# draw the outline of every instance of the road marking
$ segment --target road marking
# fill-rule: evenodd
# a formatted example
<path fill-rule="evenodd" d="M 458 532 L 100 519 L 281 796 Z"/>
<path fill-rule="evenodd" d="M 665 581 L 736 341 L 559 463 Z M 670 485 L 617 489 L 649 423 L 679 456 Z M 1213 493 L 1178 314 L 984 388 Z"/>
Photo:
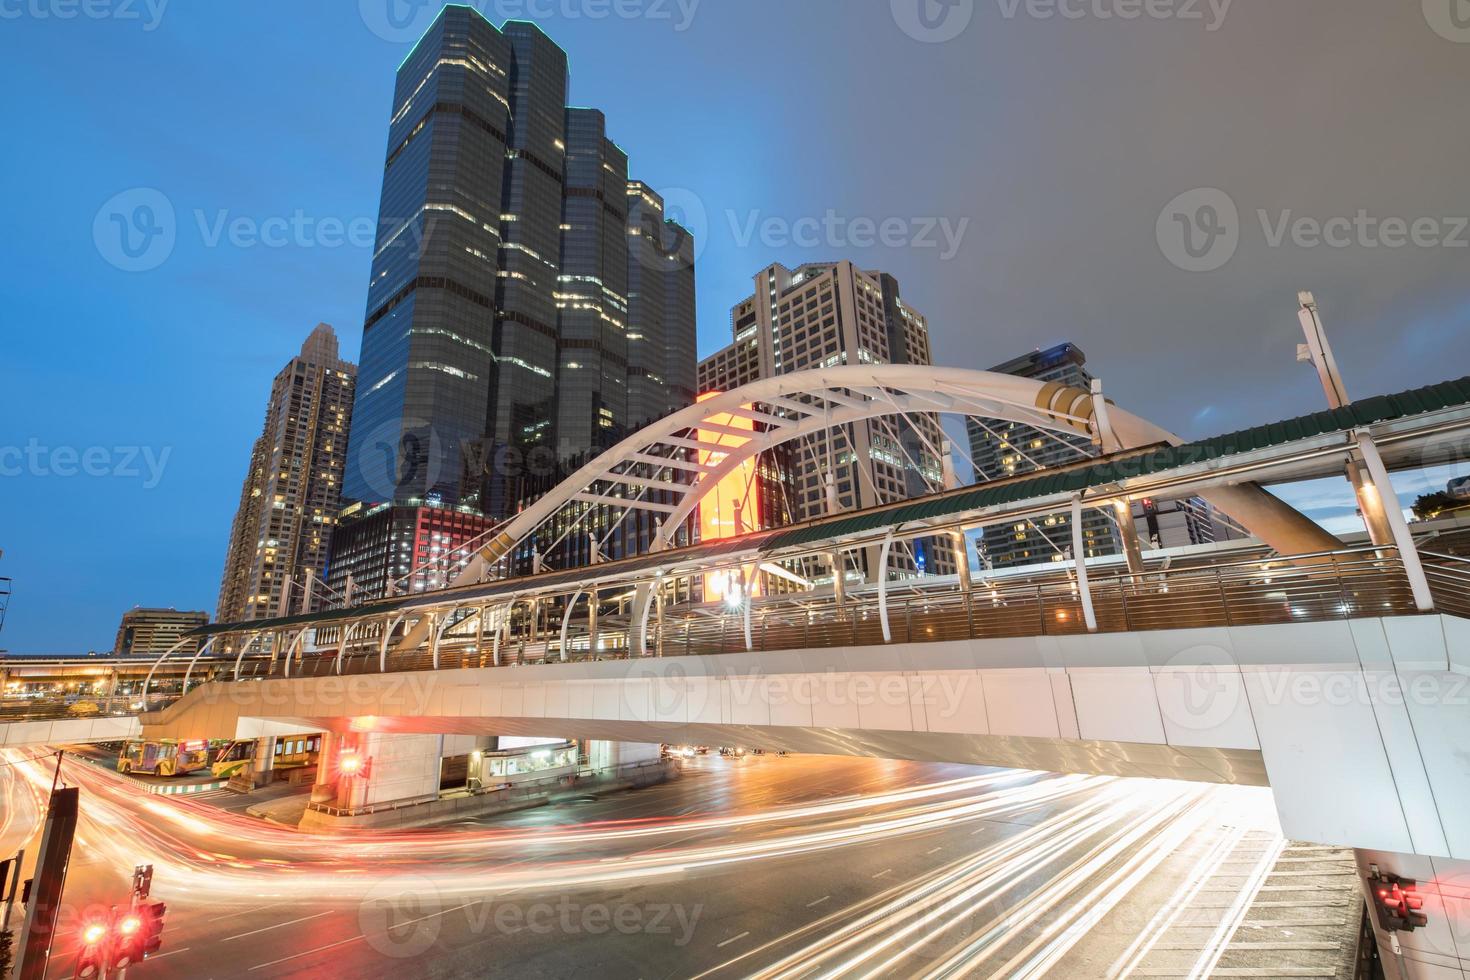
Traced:
<path fill-rule="evenodd" d="M 944 847 L 940 846 L 931 849 L 925 853 L 925 856 L 931 855 L 943 849 Z"/>
<path fill-rule="evenodd" d="M 217 917 L 206 920 L 210 922 L 215 922 L 245 914 L 271 909 L 289 903 L 284 901 L 249 909 L 233 912 Z"/>
<path fill-rule="evenodd" d="M 891 868 L 887 868 L 869 877 L 875 879 L 881 877 L 891 872 L 893 870 Z"/>
<path fill-rule="evenodd" d="M 184 947 L 170 950 L 162 953 L 150 954 L 146 957 L 149 961 L 154 960 L 178 953 L 189 951 L 190 947 Z"/>
<path fill-rule="evenodd" d="M 320 913 L 268 926 L 226 938 L 222 941 L 226 942 L 302 922 L 308 921 L 328 915 L 333 914 L 333 910 L 329 910 Z"/>
<path fill-rule="evenodd" d="M 831 894 L 825 895 L 815 901 L 807 903 L 805 907 L 811 908 L 824 902 L 831 898 Z"/>
<path fill-rule="evenodd" d="M 249 972 L 280 964 L 290 960 L 309 955 L 349 943 L 365 937 L 361 933 L 352 937 L 276 960 L 250 967 Z"/>
<path fill-rule="evenodd" d="M 750 935 L 750 931 L 746 931 L 723 941 L 717 944 L 717 948 L 721 948 L 734 942 Z"/>
<path fill-rule="evenodd" d="M 388 927 L 390 931 L 393 929 L 412 924 L 467 908 L 484 900 L 476 900 L 454 907 L 433 913 L 431 913 L 417 918 L 395 923 Z"/>

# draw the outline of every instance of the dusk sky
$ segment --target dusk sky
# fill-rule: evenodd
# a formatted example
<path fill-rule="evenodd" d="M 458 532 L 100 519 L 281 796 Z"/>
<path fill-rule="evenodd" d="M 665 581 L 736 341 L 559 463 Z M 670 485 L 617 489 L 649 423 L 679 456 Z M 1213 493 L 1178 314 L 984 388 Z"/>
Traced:
<path fill-rule="evenodd" d="M 1186 437 L 1207 436 L 1324 407 L 1312 368 L 1297 362 L 1296 290 L 1314 289 L 1350 390 L 1360 398 L 1470 374 L 1469 31 L 1447 16 L 1450 0 L 1159 0 L 1135 20 L 1108 16 L 1129 3 L 1057 0 L 569 0 L 493 0 L 478 6 L 493 21 L 533 19 L 570 54 L 572 103 L 600 107 L 635 176 L 664 193 L 696 232 L 700 354 L 729 342 L 729 311 L 764 265 L 849 258 L 896 275 L 906 300 L 929 316 L 936 363 L 982 369 L 1036 347 L 1076 341 L 1114 400 Z M 214 611 L 232 515 L 273 377 L 318 321 L 335 325 L 346 357 L 357 359 L 395 71 L 437 6 L 389 0 L 0 1 L 0 80 L 7 94 L 6 215 L 0 447 L 0 573 L 16 581 L 0 648 L 18 652 L 109 650 L 120 615 L 134 604 Z M 119 207 L 173 236 L 172 249 L 129 256 L 109 220 Z M 1322 520 L 1354 521 L 1345 482 L 1296 492 Z M 1464 467 L 1402 478 L 1405 501 Z"/>

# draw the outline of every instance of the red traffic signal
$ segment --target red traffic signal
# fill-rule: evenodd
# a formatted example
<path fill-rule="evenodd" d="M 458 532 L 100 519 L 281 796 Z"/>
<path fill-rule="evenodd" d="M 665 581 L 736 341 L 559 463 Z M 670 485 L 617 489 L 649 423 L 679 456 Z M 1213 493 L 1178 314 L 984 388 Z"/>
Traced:
<path fill-rule="evenodd" d="M 116 921 L 114 928 L 114 948 L 111 966 L 115 969 L 122 969 L 144 958 L 144 944 L 146 939 L 143 916 L 137 911 L 131 910 L 122 914 Z"/>
<path fill-rule="evenodd" d="M 1427 917 L 1422 913 L 1423 899 L 1417 893 L 1417 882 L 1389 874 L 1382 874 L 1370 879 L 1375 910 L 1380 926 L 1386 931 L 1412 931 L 1427 925 Z"/>
<path fill-rule="evenodd" d="M 110 922 L 99 919 L 90 921 L 83 925 L 80 935 L 80 946 L 73 976 L 84 979 L 102 976 L 107 970 L 110 948 Z"/>

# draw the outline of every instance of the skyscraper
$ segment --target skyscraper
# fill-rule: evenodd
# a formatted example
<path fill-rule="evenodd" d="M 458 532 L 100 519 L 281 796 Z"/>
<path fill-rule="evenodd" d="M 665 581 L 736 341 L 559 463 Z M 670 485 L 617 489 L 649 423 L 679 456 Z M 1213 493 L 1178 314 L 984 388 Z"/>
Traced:
<path fill-rule="evenodd" d="M 666 218 L 663 198 L 642 182 L 634 180 L 627 184 L 627 229 L 629 246 L 628 301 L 628 419 L 633 430 L 693 403 L 696 397 L 696 359 L 694 245 L 691 235 L 676 222 Z"/>
<path fill-rule="evenodd" d="M 509 20 L 499 30 L 470 6 L 446 6 L 398 70 L 385 162 L 379 221 L 363 334 L 362 368 L 344 488 L 344 520 L 382 523 L 349 534 L 360 581 L 407 581 L 398 556 L 417 543 L 404 540 L 405 528 L 427 525 L 401 508 L 429 508 L 482 519 L 486 530 L 553 486 L 572 466 L 618 441 L 637 423 L 628 400 L 631 378 L 670 373 L 671 350 L 687 352 L 679 377 L 692 379 L 694 337 L 692 243 L 675 253 L 687 257 L 687 291 L 673 274 L 648 284 L 630 247 L 627 156 L 609 137 L 601 111 L 567 107 L 567 55 L 534 24 Z M 426 588 L 449 581 L 462 557 L 458 532 L 439 572 L 422 578 Z M 656 321 L 651 307 L 631 309 L 630 280 L 637 275 L 641 300 L 656 286 L 661 301 Z M 630 347 L 636 337 L 670 334 L 655 361 Z M 360 549 L 380 539 L 392 549 L 375 562 Z M 583 543 L 571 542 L 563 559 L 576 562 Z M 658 232 L 687 243 L 660 218 Z M 334 560 L 333 585 L 346 574 Z"/>
<path fill-rule="evenodd" d="M 794 271 L 776 263 L 755 275 L 755 293 L 731 309 L 733 343 L 699 363 L 700 391 L 729 390 L 754 380 L 808 369 L 850 364 L 932 364 L 927 325 L 924 316 L 900 298 L 897 280 L 883 272 L 859 270 L 851 261 L 805 264 Z M 902 419 L 881 419 L 847 425 L 796 441 L 787 459 L 767 461 L 768 468 L 787 471 L 787 478 L 773 481 L 796 495 L 789 508 L 798 521 L 827 514 L 829 476 L 840 511 L 902 500 L 943 486 L 942 462 L 936 453 L 944 440 L 937 416 L 920 415 Z M 955 556 L 948 542 L 926 539 L 894 552 L 890 559 L 896 568 L 939 574 L 954 574 Z M 876 554 L 854 556 L 864 567 L 856 570 L 867 576 Z"/>
<path fill-rule="evenodd" d="M 357 367 L 340 359 L 337 339 L 330 325 L 319 324 L 274 380 L 260 437 L 255 441 L 230 536 L 217 609 L 218 622 L 236 622 L 273 616 L 280 610 L 283 592 L 291 581 L 303 589 L 308 576 L 319 582 L 327 562 L 330 534 L 337 520 Z M 300 609 L 301 590 L 292 594 L 291 609 Z"/>

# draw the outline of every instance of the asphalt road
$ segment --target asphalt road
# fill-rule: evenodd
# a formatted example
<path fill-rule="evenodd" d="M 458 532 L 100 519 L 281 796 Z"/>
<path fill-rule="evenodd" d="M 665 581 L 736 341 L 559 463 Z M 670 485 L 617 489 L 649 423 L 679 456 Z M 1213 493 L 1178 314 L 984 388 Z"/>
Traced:
<path fill-rule="evenodd" d="M 82 909 L 90 903 L 121 901 L 134 863 L 154 863 L 154 896 L 170 904 L 162 954 L 128 971 L 130 980 L 297 977 L 574 977 L 901 976 L 1104 977 L 1142 961 L 1140 951 L 1171 901 L 1200 887 L 1219 867 L 1211 859 L 1244 841 L 1266 847 L 1280 840 L 1267 790 L 840 758 L 767 755 L 741 759 L 697 758 L 676 782 L 615 796 L 430 830 L 310 837 L 214 807 L 209 799 L 145 796 L 122 777 L 83 763 L 68 763 L 63 775 L 83 790 L 83 819 L 65 892 L 70 912 L 48 977 L 70 977 Z M 0 767 L 9 835 L 17 836 L 51 779 L 49 763 Z M 1247 903 L 1257 880 L 1219 877 Z"/>

